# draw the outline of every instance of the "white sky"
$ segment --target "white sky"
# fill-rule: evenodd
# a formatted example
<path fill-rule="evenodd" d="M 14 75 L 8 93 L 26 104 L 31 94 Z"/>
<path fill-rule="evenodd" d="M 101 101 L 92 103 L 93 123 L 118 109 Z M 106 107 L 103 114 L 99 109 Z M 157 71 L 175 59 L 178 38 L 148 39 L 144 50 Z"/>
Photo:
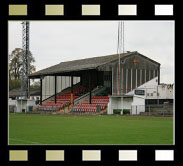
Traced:
<path fill-rule="evenodd" d="M 108 55 L 117 53 L 117 37 L 118 21 L 30 21 L 30 50 L 35 58 L 36 62 L 35 64 L 37 71 L 59 63 L 63 61 L 68 61 L 78 59 L 91 57 Z M 174 83 L 174 21 L 125 21 L 125 51 L 137 51 L 142 54 L 160 63 L 161 65 L 161 74 L 160 83 Z M 22 48 L 22 25 L 20 21 L 9 21 L 9 54 L 16 48 Z"/>

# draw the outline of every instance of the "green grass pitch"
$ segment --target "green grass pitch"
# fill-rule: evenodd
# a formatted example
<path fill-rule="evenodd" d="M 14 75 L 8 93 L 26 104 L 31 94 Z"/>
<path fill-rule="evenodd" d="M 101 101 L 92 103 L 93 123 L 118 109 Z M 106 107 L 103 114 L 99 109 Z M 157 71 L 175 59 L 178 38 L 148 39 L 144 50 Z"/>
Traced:
<path fill-rule="evenodd" d="M 136 117 L 115 115 L 91 116 L 78 116 L 56 115 L 24 114 L 9 114 L 9 145 L 20 144 L 173 144 L 173 118 L 157 117 Z"/>

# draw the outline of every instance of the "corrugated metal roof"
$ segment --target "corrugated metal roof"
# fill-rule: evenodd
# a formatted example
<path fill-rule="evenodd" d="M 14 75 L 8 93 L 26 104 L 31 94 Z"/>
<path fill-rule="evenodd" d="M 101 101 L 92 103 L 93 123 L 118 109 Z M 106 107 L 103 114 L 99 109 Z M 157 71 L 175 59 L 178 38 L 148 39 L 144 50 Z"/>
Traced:
<path fill-rule="evenodd" d="M 117 54 L 113 54 L 115 55 L 109 55 L 105 56 L 95 57 L 83 59 L 76 60 L 72 61 L 62 62 L 58 64 L 47 68 L 36 72 L 30 75 L 30 77 L 34 77 L 43 75 L 54 74 L 70 72 L 75 71 L 88 70 L 92 69 L 96 69 L 98 67 L 108 63 L 112 61 L 117 60 L 119 55 Z M 134 52 L 129 52 L 122 54 L 121 53 L 121 58 L 124 57 L 135 54 L 137 54 L 141 55 L 136 51 Z M 158 62 L 153 61 L 156 63 Z"/>

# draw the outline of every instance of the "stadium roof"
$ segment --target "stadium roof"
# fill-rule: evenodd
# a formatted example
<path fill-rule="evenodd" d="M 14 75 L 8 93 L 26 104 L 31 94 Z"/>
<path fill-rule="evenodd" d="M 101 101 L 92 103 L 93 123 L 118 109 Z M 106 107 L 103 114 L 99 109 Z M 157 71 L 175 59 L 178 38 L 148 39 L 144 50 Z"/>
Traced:
<path fill-rule="evenodd" d="M 105 56 L 95 57 L 83 59 L 76 60 L 70 61 L 62 62 L 58 64 L 41 70 L 31 74 L 29 77 L 32 78 L 30 77 L 34 78 L 46 75 L 52 75 L 62 73 L 72 72 L 76 71 L 89 70 L 96 69 L 100 66 L 104 65 L 113 61 L 117 60 L 119 55 L 117 54 L 112 54 L 114 55 L 109 55 Z M 132 52 L 128 52 L 123 54 L 121 54 L 121 58 L 130 56 L 131 55 L 137 55 L 137 54 L 144 57 L 145 58 L 159 65 L 160 65 L 159 63 L 147 57 L 140 54 L 136 51 Z"/>

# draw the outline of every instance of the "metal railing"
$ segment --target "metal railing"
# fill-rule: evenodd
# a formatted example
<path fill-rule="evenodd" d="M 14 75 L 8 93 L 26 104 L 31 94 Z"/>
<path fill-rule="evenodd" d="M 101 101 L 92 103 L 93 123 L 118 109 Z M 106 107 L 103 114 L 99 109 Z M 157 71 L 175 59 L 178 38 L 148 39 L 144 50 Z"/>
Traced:
<path fill-rule="evenodd" d="M 163 104 L 159 105 L 135 105 L 131 106 L 131 114 L 134 115 L 150 116 L 173 116 L 173 104 L 167 104 L 169 105 Z"/>

